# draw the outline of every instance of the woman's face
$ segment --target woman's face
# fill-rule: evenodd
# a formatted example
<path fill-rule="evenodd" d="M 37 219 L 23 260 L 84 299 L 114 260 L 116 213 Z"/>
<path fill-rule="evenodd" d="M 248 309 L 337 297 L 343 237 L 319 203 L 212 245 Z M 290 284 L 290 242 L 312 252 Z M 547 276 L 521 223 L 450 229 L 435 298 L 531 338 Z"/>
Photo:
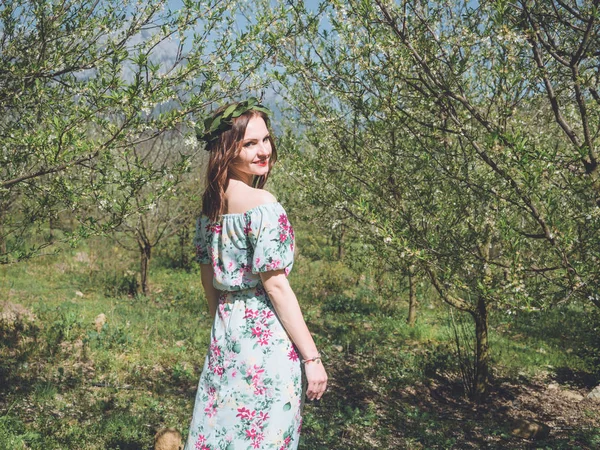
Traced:
<path fill-rule="evenodd" d="M 272 151 L 269 131 L 263 119 L 258 116 L 254 116 L 249 121 L 246 128 L 245 133 L 240 152 L 237 157 L 233 160 L 232 165 L 233 173 L 242 180 L 251 185 L 254 176 L 259 176 L 266 175 L 269 171 L 269 161 Z"/>

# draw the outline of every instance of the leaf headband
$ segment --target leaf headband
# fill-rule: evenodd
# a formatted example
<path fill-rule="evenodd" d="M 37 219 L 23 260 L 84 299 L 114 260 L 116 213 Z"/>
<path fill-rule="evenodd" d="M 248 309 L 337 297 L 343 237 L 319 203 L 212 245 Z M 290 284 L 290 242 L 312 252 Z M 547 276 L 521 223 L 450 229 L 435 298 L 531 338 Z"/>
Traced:
<path fill-rule="evenodd" d="M 232 127 L 234 119 L 251 110 L 262 112 L 268 115 L 270 112 L 266 107 L 262 106 L 256 98 L 250 96 L 247 100 L 232 104 L 219 113 L 204 120 L 204 130 L 201 130 L 197 124 L 195 131 L 198 140 L 206 142 L 207 145 L 217 139 L 220 134 Z"/>

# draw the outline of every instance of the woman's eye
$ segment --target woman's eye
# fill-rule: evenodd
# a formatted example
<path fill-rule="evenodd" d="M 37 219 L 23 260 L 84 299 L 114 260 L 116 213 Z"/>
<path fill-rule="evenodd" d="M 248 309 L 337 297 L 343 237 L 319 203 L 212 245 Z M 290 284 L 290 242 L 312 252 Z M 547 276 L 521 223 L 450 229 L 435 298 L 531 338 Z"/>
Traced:
<path fill-rule="evenodd" d="M 251 141 L 248 142 L 243 145 L 243 147 L 249 147 L 253 145 L 255 143 Z"/>
<path fill-rule="evenodd" d="M 269 141 L 269 137 L 268 136 L 264 138 L 263 142 L 268 142 Z"/>

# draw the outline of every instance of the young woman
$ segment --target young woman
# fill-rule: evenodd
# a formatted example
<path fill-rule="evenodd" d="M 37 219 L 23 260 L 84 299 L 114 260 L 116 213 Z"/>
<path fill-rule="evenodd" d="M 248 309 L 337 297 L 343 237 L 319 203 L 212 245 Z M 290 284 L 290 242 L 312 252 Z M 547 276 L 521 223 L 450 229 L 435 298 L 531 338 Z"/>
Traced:
<path fill-rule="evenodd" d="M 302 371 L 306 377 L 307 385 L 305 393 L 309 400 L 320 399 L 326 389 L 327 377 L 317 349 L 303 318 L 297 299 L 287 280 L 294 259 L 294 233 L 283 208 L 270 193 L 262 189 L 277 156 L 275 146 L 268 127 L 268 111 L 252 98 L 220 109 L 204 123 L 205 127 L 198 137 L 205 142 L 210 155 L 207 173 L 207 187 L 203 197 L 202 215 L 197 222 L 195 243 L 201 268 L 201 278 L 208 302 L 209 310 L 214 319 L 209 350 L 200 379 L 186 450 L 296 449 L 298 445 L 303 401 Z"/>

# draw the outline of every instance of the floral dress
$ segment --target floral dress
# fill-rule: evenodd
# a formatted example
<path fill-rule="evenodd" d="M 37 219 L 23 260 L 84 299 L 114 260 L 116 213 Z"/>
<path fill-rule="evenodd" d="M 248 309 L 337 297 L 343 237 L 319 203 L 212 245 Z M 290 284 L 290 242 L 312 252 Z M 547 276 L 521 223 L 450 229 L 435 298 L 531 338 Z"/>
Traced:
<path fill-rule="evenodd" d="M 214 273 L 213 284 L 220 292 L 217 313 L 213 324 L 209 349 L 199 383 L 191 425 L 185 450 L 297 449 L 299 439 L 303 393 L 301 365 L 297 351 L 283 327 L 261 283 L 260 272 L 284 269 L 287 276 L 293 264 L 294 233 L 282 206 L 277 202 L 260 205 L 242 214 L 225 214 L 216 222 L 211 222 L 205 215 L 198 220 L 194 242 L 199 263 L 212 264 Z"/>

